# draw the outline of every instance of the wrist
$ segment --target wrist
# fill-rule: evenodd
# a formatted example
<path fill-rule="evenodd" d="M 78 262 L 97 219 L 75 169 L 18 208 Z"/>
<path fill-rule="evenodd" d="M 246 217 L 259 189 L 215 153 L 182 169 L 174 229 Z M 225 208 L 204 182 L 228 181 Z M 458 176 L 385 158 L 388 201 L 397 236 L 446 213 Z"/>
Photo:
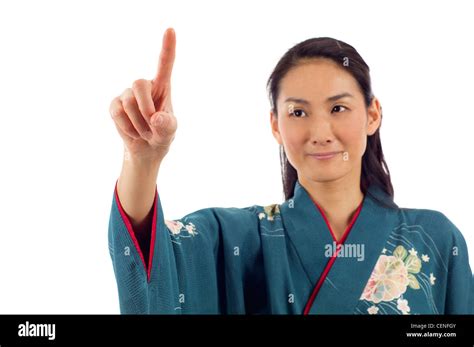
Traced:
<path fill-rule="evenodd" d="M 128 164 L 137 167 L 141 167 L 146 169 L 150 169 L 155 167 L 159 167 L 165 155 L 167 154 L 168 150 L 167 148 L 162 150 L 145 153 L 133 153 L 124 148 L 124 164 Z"/>
<path fill-rule="evenodd" d="M 161 164 L 161 159 L 153 157 L 133 156 L 129 155 L 128 157 L 125 153 L 122 171 L 127 173 L 128 176 L 133 177 L 138 177 L 142 180 L 147 180 L 153 178 L 155 181 Z"/>

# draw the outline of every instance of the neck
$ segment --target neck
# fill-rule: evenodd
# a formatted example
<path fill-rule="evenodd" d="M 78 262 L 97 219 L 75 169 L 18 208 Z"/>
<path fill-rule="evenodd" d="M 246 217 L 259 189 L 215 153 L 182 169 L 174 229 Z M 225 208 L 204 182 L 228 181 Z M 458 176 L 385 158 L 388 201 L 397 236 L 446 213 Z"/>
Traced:
<path fill-rule="evenodd" d="M 303 177 L 299 180 L 300 184 L 305 188 L 311 197 L 323 211 L 330 223 L 339 229 L 344 229 L 350 222 L 357 208 L 362 201 L 364 196 L 360 188 L 360 178 L 352 179 L 348 175 L 334 181 L 320 182 L 308 180 Z"/>

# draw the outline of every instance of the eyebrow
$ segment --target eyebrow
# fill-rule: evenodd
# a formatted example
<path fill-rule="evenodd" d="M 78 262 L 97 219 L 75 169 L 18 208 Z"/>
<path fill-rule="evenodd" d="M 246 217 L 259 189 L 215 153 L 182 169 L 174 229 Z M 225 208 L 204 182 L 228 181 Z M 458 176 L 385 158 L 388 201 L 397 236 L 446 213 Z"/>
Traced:
<path fill-rule="evenodd" d="M 344 93 L 338 94 L 327 98 L 326 101 L 327 102 L 332 102 L 345 97 L 355 97 L 351 94 L 346 92 Z M 308 105 L 310 105 L 310 102 L 304 99 L 292 97 L 288 97 L 285 101 L 285 103 L 288 102 L 294 102 L 303 104 Z"/>

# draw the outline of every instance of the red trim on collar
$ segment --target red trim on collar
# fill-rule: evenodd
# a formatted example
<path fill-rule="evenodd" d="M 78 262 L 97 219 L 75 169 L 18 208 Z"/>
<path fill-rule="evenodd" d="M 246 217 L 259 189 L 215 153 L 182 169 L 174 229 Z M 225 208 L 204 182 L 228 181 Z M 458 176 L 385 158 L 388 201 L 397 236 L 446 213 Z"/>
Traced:
<path fill-rule="evenodd" d="M 340 248 L 336 248 L 336 252 L 331 258 L 325 267 L 322 274 L 319 279 L 308 301 L 305 306 L 303 314 L 308 315 L 315 299 L 319 291 L 327 276 L 335 261 L 340 250 Z M 313 202 L 319 210 L 325 221 L 333 238 L 337 245 L 342 245 L 347 238 L 356 220 L 360 213 L 363 204 L 364 198 L 359 205 L 349 225 L 345 231 L 343 235 L 339 241 L 337 240 L 325 215 L 323 211 L 313 199 Z"/>

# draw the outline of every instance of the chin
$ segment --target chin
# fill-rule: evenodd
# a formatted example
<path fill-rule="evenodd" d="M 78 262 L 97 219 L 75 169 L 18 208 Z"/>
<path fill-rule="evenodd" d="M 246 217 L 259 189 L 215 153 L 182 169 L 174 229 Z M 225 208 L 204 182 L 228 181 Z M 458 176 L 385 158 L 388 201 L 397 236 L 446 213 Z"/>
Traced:
<path fill-rule="evenodd" d="M 313 180 L 314 182 L 323 183 L 327 183 L 336 181 L 341 177 L 318 177 Z"/>
<path fill-rule="evenodd" d="M 342 172 L 335 172 L 338 170 L 314 170 L 314 169 L 309 171 L 309 170 L 302 174 L 306 177 L 311 180 L 315 182 L 323 183 L 328 182 L 335 181 L 341 178 L 346 174 Z"/>

